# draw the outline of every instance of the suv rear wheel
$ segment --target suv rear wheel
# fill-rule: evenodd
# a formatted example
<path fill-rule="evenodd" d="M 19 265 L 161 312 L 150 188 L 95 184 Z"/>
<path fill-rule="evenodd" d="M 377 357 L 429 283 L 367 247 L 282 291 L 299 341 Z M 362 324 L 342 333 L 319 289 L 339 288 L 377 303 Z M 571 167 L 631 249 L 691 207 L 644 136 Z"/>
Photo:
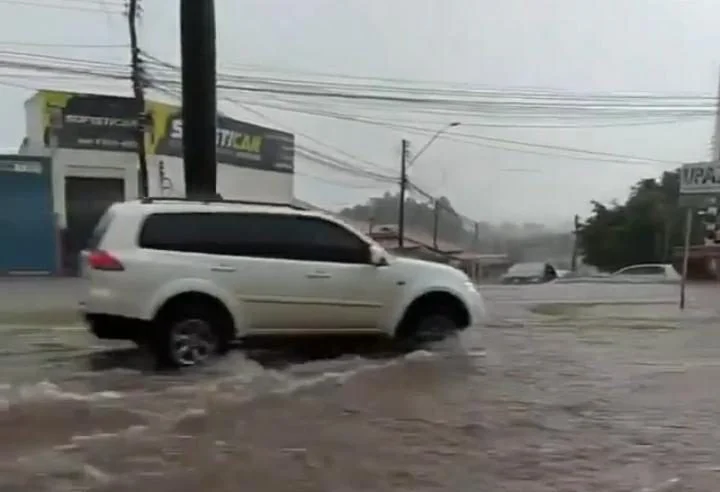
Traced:
<path fill-rule="evenodd" d="M 184 306 L 175 305 L 160 316 L 156 322 L 157 326 L 155 335 L 150 347 L 155 355 L 159 365 L 173 367 L 190 367 L 205 363 L 219 353 L 223 353 L 227 350 L 229 341 L 222 335 L 221 322 L 221 317 L 214 313 L 210 306 L 203 305 L 203 303 L 192 303 Z"/>

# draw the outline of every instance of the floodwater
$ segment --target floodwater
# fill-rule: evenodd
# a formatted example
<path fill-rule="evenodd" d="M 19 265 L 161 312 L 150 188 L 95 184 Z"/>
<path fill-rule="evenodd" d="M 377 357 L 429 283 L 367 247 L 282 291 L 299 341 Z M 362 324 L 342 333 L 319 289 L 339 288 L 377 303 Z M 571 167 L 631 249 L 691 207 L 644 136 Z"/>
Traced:
<path fill-rule="evenodd" d="M 235 351 L 209 368 L 165 374 L 154 372 L 146 356 L 126 344 L 102 345 L 74 326 L 1 326 L 0 339 L 0 491 L 76 491 L 183 490 L 282 492 L 430 491 L 605 492 L 716 491 L 720 476 L 720 395 L 714 384 L 720 377 L 720 306 L 714 302 L 720 286 L 696 287 L 690 290 L 690 308 L 681 314 L 674 305 L 678 287 L 665 285 L 571 285 L 484 287 L 491 313 L 487 326 L 471 329 L 457 337 L 404 354 L 337 350 L 331 355 L 292 348 L 265 351 Z M 44 286 L 44 302 L 65 303 L 73 290 L 64 285 L 59 294 Z M 24 295 L 32 295 L 32 284 L 17 284 Z"/>

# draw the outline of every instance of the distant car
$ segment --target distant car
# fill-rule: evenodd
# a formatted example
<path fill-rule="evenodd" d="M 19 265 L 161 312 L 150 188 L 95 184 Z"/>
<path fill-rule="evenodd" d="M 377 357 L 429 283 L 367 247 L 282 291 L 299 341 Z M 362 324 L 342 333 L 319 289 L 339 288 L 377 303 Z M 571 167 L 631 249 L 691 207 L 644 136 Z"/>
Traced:
<path fill-rule="evenodd" d="M 629 266 L 621 269 L 611 274 L 603 273 L 589 276 L 567 277 L 559 279 L 558 282 L 567 283 L 677 283 L 681 280 L 681 276 L 677 272 L 673 266 L 669 264 L 639 264 Z"/>
<path fill-rule="evenodd" d="M 510 267 L 505 274 L 500 277 L 503 284 L 536 284 L 549 282 L 558 278 L 558 274 L 554 267 L 549 263 L 535 262 L 530 262 L 526 263 L 518 263 Z"/>
<path fill-rule="evenodd" d="M 609 276 L 602 279 L 613 283 L 618 281 L 632 283 L 678 283 L 682 278 L 671 264 L 640 264 L 638 265 L 633 265 L 620 269 Z"/>

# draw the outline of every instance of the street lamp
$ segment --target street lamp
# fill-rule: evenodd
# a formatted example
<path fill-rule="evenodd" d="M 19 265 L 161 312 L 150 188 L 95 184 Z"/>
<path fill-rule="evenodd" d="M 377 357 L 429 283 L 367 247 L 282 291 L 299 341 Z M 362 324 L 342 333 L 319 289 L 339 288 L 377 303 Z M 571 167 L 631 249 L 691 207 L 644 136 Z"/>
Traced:
<path fill-rule="evenodd" d="M 409 142 L 403 138 L 402 143 L 402 155 L 401 164 L 400 187 L 398 215 L 398 247 L 403 249 L 404 245 L 405 213 L 405 198 L 408 184 L 407 175 L 408 168 L 417 161 L 418 157 L 424 153 L 440 136 L 448 131 L 452 128 L 459 126 L 461 122 L 452 122 L 437 131 L 412 159 L 408 162 L 407 158 Z"/>
<path fill-rule="evenodd" d="M 410 161 L 408 164 L 408 168 L 413 165 L 422 154 L 442 135 L 451 129 L 455 127 L 460 126 L 461 122 L 452 122 L 438 130 Z"/>

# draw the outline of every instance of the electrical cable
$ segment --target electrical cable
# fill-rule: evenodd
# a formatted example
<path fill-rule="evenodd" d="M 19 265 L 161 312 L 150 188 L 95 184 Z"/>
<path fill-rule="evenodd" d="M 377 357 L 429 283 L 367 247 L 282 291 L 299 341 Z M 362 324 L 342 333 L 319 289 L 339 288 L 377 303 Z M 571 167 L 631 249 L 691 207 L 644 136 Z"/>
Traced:
<path fill-rule="evenodd" d="M 0 4 L 28 7 L 36 7 L 83 12 L 89 12 L 105 14 L 123 14 L 122 5 L 118 3 L 112 6 L 120 8 L 117 10 L 104 9 L 100 4 L 91 1 L 69 0 L 64 0 L 56 3 L 24 0 L 0 0 Z"/>
<path fill-rule="evenodd" d="M 680 163 L 674 161 L 648 158 L 632 155 L 589 150 L 576 148 L 536 143 L 471 134 L 448 133 L 441 136 L 442 139 L 478 145 L 483 147 L 522 152 L 523 149 L 516 149 L 487 144 L 481 145 L 469 139 L 516 145 L 524 147 L 563 151 L 573 153 L 577 155 L 552 154 L 532 152 L 523 152 L 526 153 L 558 157 L 633 165 L 638 164 L 644 165 L 651 164 L 669 164 L 676 165 Z M 302 111 L 286 110 L 290 112 L 295 112 L 359 123 L 424 134 L 430 134 L 437 131 L 421 127 L 409 125 L 399 125 L 387 124 L 367 119 L 331 113 Z M 252 105 L 266 106 L 261 104 L 245 103 Z M 284 108 L 273 108 L 282 110 Z"/>

